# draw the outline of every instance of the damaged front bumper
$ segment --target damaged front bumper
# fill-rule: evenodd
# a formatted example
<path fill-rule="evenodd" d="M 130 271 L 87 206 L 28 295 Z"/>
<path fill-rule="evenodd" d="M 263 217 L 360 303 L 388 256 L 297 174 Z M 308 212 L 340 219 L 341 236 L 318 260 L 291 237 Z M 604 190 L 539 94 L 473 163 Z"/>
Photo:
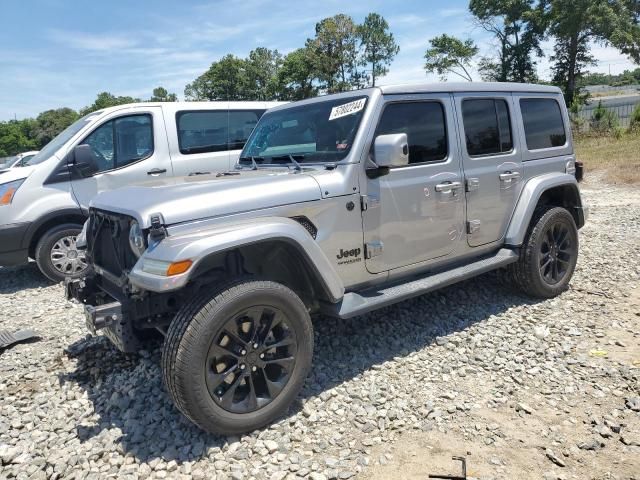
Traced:
<path fill-rule="evenodd" d="M 127 353 L 134 352 L 140 349 L 140 342 L 133 328 L 131 318 L 129 318 L 128 312 L 121 301 L 115 298 L 99 287 L 93 278 L 88 277 L 83 279 L 74 279 L 66 278 L 65 283 L 65 293 L 68 300 L 76 300 L 84 306 L 85 323 L 91 334 L 102 333 L 120 350 Z"/>

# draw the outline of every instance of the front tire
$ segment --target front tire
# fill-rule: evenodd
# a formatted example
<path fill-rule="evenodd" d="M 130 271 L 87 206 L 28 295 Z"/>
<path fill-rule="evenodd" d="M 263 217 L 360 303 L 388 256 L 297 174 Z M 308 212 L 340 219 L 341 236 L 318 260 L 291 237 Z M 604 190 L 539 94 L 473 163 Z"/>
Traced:
<path fill-rule="evenodd" d="M 552 298 L 561 294 L 567 287 L 573 275 L 577 263 L 579 242 L 578 237 L 578 231 L 573 217 L 566 209 L 559 207 L 536 210 L 533 219 L 521 250 L 519 261 L 510 266 L 510 273 L 517 286 L 528 295 L 538 298 Z"/>
<path fill-rule="evenodd" d="M 162 356 L 163 375 L 165 386 L 178 409 L 197 426 L 209 432 L 228 435 L 248 432 L 269 424 L 284 414 L 301 389 L 311 366 L 313 351 L 313 328 L 307 308 L 295 293 L 283 285 L 268 281 L 249 281 L 240 279 L 232 282 L 185 305 L 178 313 L 168 329 Z"/>
<path fill-rule="evenodd" d="M 87 266 L 84 252 L 76 249 L 76 239 L 82 229 L 82 225 L 72 224 L 64 224 L 52 228 L 43 235 L 38 242 L 35 252 L 35 259 L 40 270 L 47 278 L 56 283 L 64 281 L 65 277 L 79 278 L 86 272 Z"/>

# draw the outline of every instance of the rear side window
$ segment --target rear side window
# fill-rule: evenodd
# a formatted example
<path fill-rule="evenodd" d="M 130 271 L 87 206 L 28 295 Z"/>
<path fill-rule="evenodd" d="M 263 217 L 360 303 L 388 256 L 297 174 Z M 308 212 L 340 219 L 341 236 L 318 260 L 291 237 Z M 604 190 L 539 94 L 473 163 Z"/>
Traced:
<path fill-rule="evenodd" d="M 258 121 L 263 114 L 265 110 L 249 110 L 245 111 L 229 111 L 229 150 L 241 150 L 255 127 Z"/>
<path fill-rule="evenodd" d="M 105 123 L 92 132 L 82 143 L 90 146 L 98 163 L 99 171 L 105 171 L 119 168 L 151 156 L 154 150 L 152 120 L 151 115 L 145 114 L 120 117 Z"/>
<path fill-rule="evenodd" d="M 554 99 L 534 98 L 536 99 L 521 99 L 520 104 L 523 120 L 528 150 L 536 150 L 564 146 L 567 140 L 567 136 L 559 103 Z"/>
<path fill-rule="evenodd" d="M 506 100 L 496 99 L 473 99 L 463 101 L 462 107 L 464 127 L 468 154 L 472 156 L 485 156 L 496 155 L 512 151 L 513 145 L 508 106 Z"/>
<path fill-rule="evenodd" d="M 376 136 L 382 135 L 406 133 L 408 138 L 409 148 L 409 163 L 414 164 L 441 161 L 447 158 L 448 152 L 448 146 L 444 106 L 438 102 L 407 102 L 405 103 L 392 103 L 386 106 L 376 132 Z"/>
<path fill-rule="evenodd" d="M 190 111 L 178 112 L 176 115 L 179 149 L 182 154 L 190 154 L 225 151 L 228 149 L 229 112 L 226 110 L 218 110 L 216 111 Z"/>

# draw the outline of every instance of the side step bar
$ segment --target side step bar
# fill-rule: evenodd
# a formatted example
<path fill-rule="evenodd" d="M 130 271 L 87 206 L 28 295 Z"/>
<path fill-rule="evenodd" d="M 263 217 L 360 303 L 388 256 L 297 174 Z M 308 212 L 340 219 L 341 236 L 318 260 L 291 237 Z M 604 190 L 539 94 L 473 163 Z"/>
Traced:
<path fill-rule="evenodd" d="M 345 294 L 341 302 L 331 305 L 325 305 L 323 312 L 329 315 L 344 319 L 368 313 L 374 310 L 400 302 L 453 284 L 513 263 L 517 261 L 519 256 L 516 252 L 508 249 L 501 249 L 495 255 L 443 272 L 429 275 L 412 281 L 381 289 L 375 288 L 356 293 L 354 292 Z"/>

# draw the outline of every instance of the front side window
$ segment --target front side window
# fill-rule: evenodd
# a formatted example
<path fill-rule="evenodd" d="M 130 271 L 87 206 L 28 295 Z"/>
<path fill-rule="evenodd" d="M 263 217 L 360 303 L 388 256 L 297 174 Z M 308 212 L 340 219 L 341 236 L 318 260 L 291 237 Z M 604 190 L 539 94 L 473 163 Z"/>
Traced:
<path fill-rule="evenodd" d="M 567 141 L 567 137 L 561 110 L 558 102 L 554 99 L 536 98 L 530 99 L 520 99 L 520 105 L 523 119 L 528 151 L 557 147 L 563 147 Z"/>
<path fill-rule="evenodd" d="M 229 112 L 226 110 L 218 110 L 208 111 L 204 111 L 185 111 L 176 113 L 176 118 L 178 133 L 178 140 L 180 152 L 186 155 L 191 154 L 228 151 L 229 125 Z"/>
<path fill-rule="evenodd" d="M 241 150 L 244 146 L 260 118 L 263 114 L 265 110 L 252 110 L 248 111 L 229 111 L 229 150 Z"/>
<path fill-rule="evenodd" d="M 463 101 L 462 106 L 464 127 L 468 154 L 472 156 L 485 156 L 496 155 L 512 151 L 513 145 L 508 106 L 506 100 L 496 99 L 472 99 Z"/>
<path fill-rule="evenodd" d="M 106 122 L 91 133 L 82 143 L 90 146 L 98 163 L 99 172 L 106 171 L 125 166 L 151 156 L 153 152 L 153 139 L 152 118 L 150 114 L 120 117 Z"/>
<path fill-rule="evenodd" d="M 392 103 L 386 106 L 376 131 L 376 137 L 381 135 L 407 133 L 409 149 L 409 164 L 415 164 L 441 161 L 447 158 L 448 150 L 445 113 L 443 105 L 438 102 L 408 102 L 404 103 Z"/>
<path fill-rule="evenodd" d="M 246 162 L 253 158 L 256 162 L 269 163 L 282 161 L 289 162 L 292 155 L 297 162 L 336 162 L 345 158 L 351 149 L 363 116 L 367 102 L 367 97 L 353 97 L 329 100 L 268 112 L 261 118 L 243 150 L 241 162 Z"/>

